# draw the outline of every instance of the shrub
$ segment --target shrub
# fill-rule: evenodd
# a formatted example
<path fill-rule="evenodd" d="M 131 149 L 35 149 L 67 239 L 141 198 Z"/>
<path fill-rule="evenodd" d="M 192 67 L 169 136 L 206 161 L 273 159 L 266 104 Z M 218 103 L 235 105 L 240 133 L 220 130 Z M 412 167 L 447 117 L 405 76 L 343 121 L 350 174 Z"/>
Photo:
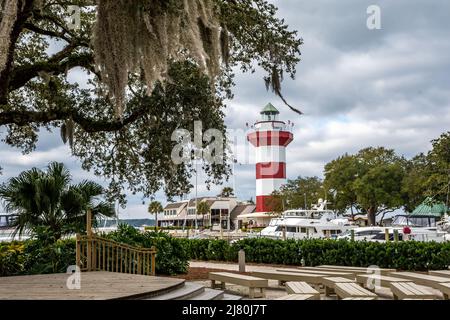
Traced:
<path fill-rule="evenodd" d="M 314 266 L 322 264 L 341 265 L 363 267 L 374 265 L 384 268 L 394 268 L 402 270 L 414 270 L 419 271 L 426 270 L 447 269 L 450 264 L 450 242 L 443 243 L 429 242 L 416 242 L 412 241 L 380 243 L 376 242 L 314 239 L 302 240 L 278 240 L 263 238 L 249 238 L 230 243 L 224 240 L 194 239 L 173 238 L 162 232 L 149 231 L 142 233 L 129 225 L 120 225 L 117 231 L 102 236 L 126 244 L 148 248 L 155 246 L 157 250 L 156 263 L 156 274 L 182 274 L 187 272 L 190 259 L 209 261 L 237 261 L 239 249 L 244 249 L 246 253 L 246 262 L 292 265 L 301 265 Z M 75 239 L 53 241 L 52 236 L 46 233 L 36 239 L 23 242 L 0 243 L 0 276 L 27 274 L 65 272 L 68 266 L 75 264 Z"/>
<path fill-rule="evenodd" d="M 41 274 L 66 272 L 68 265 L 75 265 L 75 240 L 71 239 L 65 240 L 59 240 L 53 243 L 42 242 L 39 238 L 22 242 L 13 242 L 0 244 L 0 276 L 8 276 L 28 274 Z"/>
<path fill-rule="evenodd" d="M 7 276 L 21 274 L 23 270 L 23 244 L 19 242 L 13 242 L 9 243 L 0 243 L 0 276 Z"/>
<path fill-rule="evenodd" d="M 129 225 L 121 224 L 116 231 L 115 231 L 103 236 L 104 237 L 119 242 L 135 246 L 140 246 L 145 248 L 149 248 L 155 246 L 157 251 L 156 258 L 156 265 L 155 269 L 157 274 L 173 274 L 186 273 L 189 265 L 189 255 L 183 242 L 178 239 L 171 237 L 163 232 L 148 231 L 141 233 L 137 230 Z"/>
<path fill-rule="evenodd" d="M 303 261 L 308 266 L 314 266 L 323 264 L 365 267 L 374 265 L 384 268 L 394 268 L 404 270 L 418 270 L 447 269 L 450 264 L 450 242 L 443 243 L 429 242 L 417 242 L 413 241 L 380 243 L 376 242 L 337 240 L 314 239 L 300 240 L 278 240 L 263 238 L 248 238 L 230 244 L 222 240 L 194 239 L 190 240 L 182 239 L 191 259 L 200 260 L 210 260 L 237 261 L 237 255 L 240 248 L 245 250 L 247 262 L 274 264 L 301 265 Z"/>
<path fill-rule="evenodd" d="M 53 243 L 47 243 L 36 240 L 30 240 L 25 242 L 23 256 L 24 254 L 24 262 L 23 269 L 26 274 L 36 274 L 59 273 L 65 272 L 70 265 L 75 265 L 76 249 L 76 243 L 75 239 L 68 239 L 64 240 L 58 240 Z"/>

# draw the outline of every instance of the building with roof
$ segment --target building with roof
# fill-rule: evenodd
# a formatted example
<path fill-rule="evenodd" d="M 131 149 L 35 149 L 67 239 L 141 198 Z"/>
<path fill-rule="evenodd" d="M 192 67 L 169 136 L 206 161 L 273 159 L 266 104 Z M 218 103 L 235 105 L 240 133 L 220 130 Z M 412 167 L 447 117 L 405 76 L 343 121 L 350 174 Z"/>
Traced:
<path fill-rule="evenodd" d="M 394 217 L 393 224 L 400 225 L 405 225 L 421 227 L 435 227 L 439 221 L 440 221 L 449 213 L 449 208 L 442 202 L 435 202 L 430 198 L 428 198 L 415 208 L 413 212 L 407 215 L 398 215 Z"/>
<path fill-rule="evenodd" d="M 437 203 L 432 202 L 432 200 L 428 198 L 418 206 L 415 209 L 409 216 L 412 217 L 433 217 L 439 219 L 440 219 L 447 213 L 449 209 L 445 204 L 441 202 Z"/>
<path fill-rule="evenodd" d="M 162 227 L 167 227 L 171 226 L 180 227 L 193 227 L 197 225 L 198 227 L 211 226 L 213 230 L 234 230 L 239 227 L 238 218 L 239 213 L 253 211 L 255 207 L 254 205 L 250 205 L 240 202 L 234 197 L 198 197 L 200 198 L 166 204 L 164 208 L 164 215 L 158 219 L 158 225 Z M 203 215 L 197 214 L 197 204 L 201 202 L 205 202 L 208 204 L 209 210 L 208 214 Z"/>

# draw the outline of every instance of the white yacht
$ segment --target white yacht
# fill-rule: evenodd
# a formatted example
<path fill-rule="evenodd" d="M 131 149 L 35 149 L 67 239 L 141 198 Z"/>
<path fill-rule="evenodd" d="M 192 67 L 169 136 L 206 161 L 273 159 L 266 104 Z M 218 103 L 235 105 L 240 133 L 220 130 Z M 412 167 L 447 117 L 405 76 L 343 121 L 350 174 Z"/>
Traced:
<path fill-rule="evenodd" d="M 259 236 L 264 237 L 278 239 L 295 239 L 318 238 L 333 238 L 342 233 L 355 226 L 350 223 L 347 218 L 338 216 L 335 212 L 326 209 L 326 200 L 319 199 L 318 204 L 313 206 L 313 209 L 309 210 L 300 209 L 284 211 L 280 218 L 273 218 L 270 222 L 269 226 L 265 228 L 260 232 Z"/>
<path fill-rule="evenodd" d="M 425 242 L 429 242 L 433 241 L 438 242 L 450 241 L 450 234 L 432 220 L 427 217 L 411 217 L 407 215 L 398 215 L 394 217 L 391 227 L 374 226 L 368 227 L 362 227 L 353 229 L 354 239 L 356 241 L 362 241 L 385 242 L 386 236 L 386 229 L 388 230 L 390 242 L 394 240 L 394 230 L 397 230 L 399 237 L 399 241 L 411 240 Z M 337 239 L 351 239 L 351 235 L 352 231 L 349 230 L 338 236 Z"/>

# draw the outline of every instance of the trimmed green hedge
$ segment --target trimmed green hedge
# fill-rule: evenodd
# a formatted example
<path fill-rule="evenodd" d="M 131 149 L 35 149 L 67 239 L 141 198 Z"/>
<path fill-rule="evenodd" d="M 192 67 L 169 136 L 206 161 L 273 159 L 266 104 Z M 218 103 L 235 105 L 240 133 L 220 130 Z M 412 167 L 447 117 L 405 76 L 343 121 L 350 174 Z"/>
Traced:
<path fill-rule="evenodd" d="M 238 241 L 231 244 L 224 240 L 194 239 L 173 238 L 162 232 L 149 232 L 141 233 L 130 226 L 122 225 L 118 230 L 103 236 L 116 241 L 137 246 L 157 248 L 156 267 L 157 274 L 182 274 L 188 271 L 189 260 L 216 261 L 225 261 L 236 262 L 238 258 L 238 251 L 244 248 L 246 255 L 246 261 L 256 263 L 292 265 L 301 265 L 314 266 L 322 264 L 364 267 L 375 265 L 381 268 L 394 268 L 402 270 L 412 270 L 416 271 L 446 269 L 450 266 L 450 242 L 443 243 L 406 241 L 384 243 L 360 241 L 310 239 L 306 240 L 276 240 L 261 238 L 251 238 Z M 59 240 L 55 243 L 49 245 L 37 240 L 29 240 L 24 242 L 0 243 L 0 276 L 26 274 L 65 272 L 67 267 L 74 264 L 75 256 L 75 240 Z"/>
<path fill-rule="evenodd" d="M 292 265 L 301 265 L 303 259 L 306 266 L 314 266 L 324 264 L 364 267 L 375 265 L 381 268 L 394 268 L 404 270 L 426 270 L 447 269 L 450 265 L 450 242 L 443 243 L 429 242 L 392 242 L 384 243 L 360 241 L 310 239 L 306 240 L 277 240 L 261 238 L 249 238 L 230 244 L 223 240 L 194 239 L 196 240 L 178 239 L 184 242 L 191 258 L 197 260 L 237 261 L 239 248 L 245 250 L 247 262 Z"/>

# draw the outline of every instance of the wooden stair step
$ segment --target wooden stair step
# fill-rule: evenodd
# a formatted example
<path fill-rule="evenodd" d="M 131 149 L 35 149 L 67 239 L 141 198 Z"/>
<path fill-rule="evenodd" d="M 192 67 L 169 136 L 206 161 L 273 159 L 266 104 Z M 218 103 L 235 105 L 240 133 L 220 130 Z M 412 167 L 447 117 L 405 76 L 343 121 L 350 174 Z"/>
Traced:
<path fill-rule="evenodd" d="M 232 294 L 224 293 L 222 299 L 220 300 L 242 300 L 242 296 Z"/>
<path fill-rule="evenodd" d="M 194 296 L 187 299 L 185 300 L 222 300 L 224 295 L 224 292 L 221 290 L 217 290 L 209 288 L 205 288 L 203 292 L 199 294 Z"/>
<path fill-rule="evenodd" d="M 185 282 L 184 286 L 178 289 L 176 289 L 165 294 L 160 295 L 144 300 L 186 300 L 196 296 L 203 293 L 205 291 L 205 287 L 202 285 L 191 282 Z"/>

